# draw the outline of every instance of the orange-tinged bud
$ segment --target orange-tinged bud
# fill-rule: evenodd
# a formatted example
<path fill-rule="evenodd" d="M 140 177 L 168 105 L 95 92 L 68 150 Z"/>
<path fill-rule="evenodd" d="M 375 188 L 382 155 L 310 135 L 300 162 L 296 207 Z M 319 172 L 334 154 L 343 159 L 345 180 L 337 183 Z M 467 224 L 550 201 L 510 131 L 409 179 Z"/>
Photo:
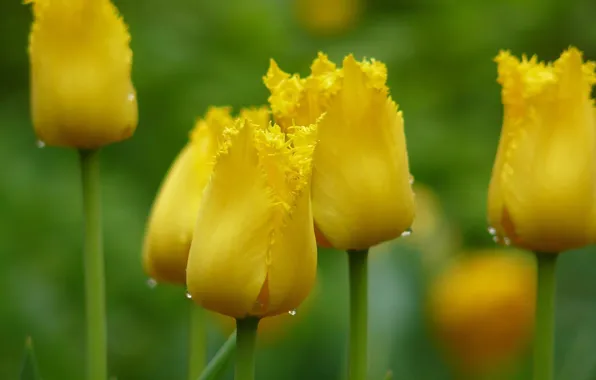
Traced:
<path fill-rule="evenodd" d="M 137 124 L 137 102 L 135 90 L 131 81 L 132 52 L 129 46 L 130 37 L 126 27 L 113 4 L 108 0 L 30 0 L 33 4 L 34 21 L 31 29 L 29 47 L 30 64 L 31 110 L 35 131 L 39 139 L 48 145 L 81 148 L 95 148 L 129 138 L 135 131 Z"/>
<path fill-rule="evenodd" d="M 294 122 L 307 123 L 317 122 L 319 126 L 319 140 L 315 158 L 312 183 L 312 199 L 315 224 L 319 231 L 333 247 L 341 249 L 364 249 L 398 237 L 410 227 L 414 218 L 414 196 L 411 185 L 402 113 L 388 94 L 386 83 L 387 74 L 385 65 L 375 60 L 358 62 L 351 54 L 344 59 L 342 68 L 338 69 L 324 54 L 320 53 L 311 66 L 311 75 L 304 79 L 284 73 L 273 60 L 264 81 L 271 93 L 269 100 L 275 119 L 284 127 Z"/>
<path fill-rule="evenodd" d="M 256 120 L 247 121 L 241 118 L 232 127 L 224 129 L 223 142 L 218 153 L 211 180 L 204 191 L 196 222 L 187 268 L 187 288 L 194 301 L 207 309 L 235 318 L 250 316 L 266 317 L 281 314 L 297 308 L 310 292 L 315 282 L 317 258 L 310 199 L 310 187 L 313 153 L 316 141 L 316 126 L 292 126 L 286 134 L 277 124 L 266 127 L 255 124 Z"/>
<path fill-rule="evenodd" d="M 348 30 L 355 25 L 361 13 L 363 5 L 363 0 L 295 0 L 294 8 L 296 16 L 301 25 L 311 33 L 319 35 L 334 35 L 342 33 Z"/>
<path fill-rule="evenodd" d="M 215 156 L 219 148 L 219 143 L 223 129 L 233 123 L 229 107 L 210 108 L 204 119 L 199 119 L 190 135 L 191 139 L 175 160 L 165 178 L 154 202 L 148 222 L 143 251 L 143 262 L 146 273 L 157 281 L 184 285 L 186 281 L 186 266 L 195 223 L 203 191 L 211 175 Z"/>
<path fill-rule="evenodd" d="M 504 121 L 488 194 L 488 220 L 497 240 L 535 251 L 554 253 L 584 246 L 594 242 L 596 230 L 596 123 L 593 101 L 589 96 L 596 79 L 594 62 L 582 62 L 582 53 L 573 47 L 566 51 L 552 64 L 539 63 L 536 57 L 518 59 L 503 51 L 496 58 L 498 65 L 498 81 L 502 86 L 502 99 L 504 107 Z"/>
<path fill-rule="evenodd" d="M 438 276 L 431 285 L 429 293 L 430 299 L 429 306 L 430 318 L 442 345 L 461 372 L 478 375 L 492 373 L 523 352 L 532 337 L 535 305 L 536 268 L 534 262 L 530 256 L 517 252 L 493 250 L 477 252 L 463 257 Z"/>

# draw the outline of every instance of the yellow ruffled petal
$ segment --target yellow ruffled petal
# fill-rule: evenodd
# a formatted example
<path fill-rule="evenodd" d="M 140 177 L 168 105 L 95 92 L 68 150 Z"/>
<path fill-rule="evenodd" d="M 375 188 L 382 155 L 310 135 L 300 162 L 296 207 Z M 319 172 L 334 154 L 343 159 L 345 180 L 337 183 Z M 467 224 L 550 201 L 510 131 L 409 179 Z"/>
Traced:
<path fill-rule="evenodd" d="M 310 182 L 312 166 L 312 159 L 316 136 L 315 129 L 311 127 L 294 127 L 288 137 L 287 143 L 292 145 L 291 149 L 279 147 L 287 161 L 283 164 L 286 179 L 284 189 L 279 189 L 279 200 L 285 204 L 282 210 L 282 219 L 279 228 L 272 237 L 269 260 L 268 275 L 268 307 L 266 315 L 275 315 L 297 308 L 308 295 L 315 283 L 317 260 L 317 250 L 312 221 L 313 219 L 310 198 Z M 264 162 L 268 156 L 271 161 L 284 162 L 274 155 L 269 155 L 262 158 Z"/>
<path fill-rule="evenodd" d="M 312 191 L 313 211 L 316 225 L 334 247 L 342 249 L 364 249 L 399 236 L 412 225 L 414 214 L 414 196 L 411 188 L 402 114 L 397 110 L 397 106 L 387 95 L 387 89 L 381 79 L 386 77 L 384 66 L 378 62 L 357 63 L 351 55 L 343 61 L 343 82 L 337 95 L 333 97 L 325 115 L 319 126 L 319 142 L 315 155 Z"/>
<path fill-rule="evenodd" d="M 311 66 L 312 75 L 305 79 L 301 79 L 298 75 L 291 76 L 279 69 L 278 65 L 272 59 L 267 75 L 263 78 L 265 84 L 271 93 L 269 100 L 273 114 L 277 123 L 285 130 L 294 125 L 308 125 L 316 123 L 322 116 L 331 98 L 339 89 L 339 80 L 341 76 L 341 72 L 335 69 L 335 64 L 329 61 L 325 54 L 320 53 Z"/>
<path fill-rule="evenodd" d="M 146 273 L 156 281 L 184 285 L 186 281 L 186 265 L 196 219 L 203 191 L 209 180 L 212 172 L 215 156 L 219 148 L 219 142 L 222 138 L 223 129 L 233 123 L 230 113 L 230 107 L 210 108 L 204 119 L 198 120 L 195 127 L 191 133 L 191 140 L 182 150 L 172 165 L 161 186 L 151 211 L 146 232 L 143 251 L 143 262 Z"/>
<path fill-rule="evenodd" d="M 215 166 L 211 182 L 207 187 L 200 207 L 187 268 L 187 286 L 195 302 L 213 311 L 237 318 L 249 315 L 264 316 L 276 315 L 298 307 L 313 286 L 316 269 L 316 256 L 308 190 L 315 136 L 312 127 L 287 135 L 276 125 L 264 128 L 244 119 L 224 131 L 224 141 Z M 301 145 L 309 134 L 312 140 L 308 146 Z"/>
<path fill-rule="evenodd" d="M 590 91 L 596 81 L 593 62 L 583 63 L 580 51 L 571 47 L 553 64 L 538 63 L 536 58 L 518 60 L 503 51 L 497 58 L 499 69 L 499 82 L 503 87 L 504 120 L 502 134 L 489 190 L 489 221 L 499 237 L 527 249 L 546 252 L 558 252 L 586 245 L 594 241 L 594 216 L 596 187 L 596 128 Z"/>
<path fill-rule="evenodd" d="M 32 0 L 33 5 L 34 21 L 31 29 L 29 47 L 31 82 L 31 107 L 34 127 L 39 139 L 50 145 L 83 148 L 93 148 L 123 140 L 131 136 L 137 126 L 137 100 L 131 77 L 132 53 L 129 46 L 130 36 L 114 5 L 108 0 Z"/>
<path fill-rule="evenodd" d="M 240 110 L 240 117 L 243 118 L 248 119 L 249 121 L 257 126 L 265 128 L 265 127 L 269 126 L 271 118 L 270 113 L 269 107 L 263 106 L 264 107 L 244 108 Z"/>

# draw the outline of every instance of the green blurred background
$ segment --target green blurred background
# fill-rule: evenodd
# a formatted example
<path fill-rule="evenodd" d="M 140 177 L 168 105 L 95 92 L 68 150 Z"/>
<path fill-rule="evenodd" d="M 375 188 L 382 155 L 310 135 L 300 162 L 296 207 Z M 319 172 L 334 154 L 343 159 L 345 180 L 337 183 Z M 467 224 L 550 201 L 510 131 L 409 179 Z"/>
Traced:
<path fill-rule="evenodd" d="M 437 247 L 437 241 L 459 241 L 467 249 L 495 246 L 485 228 L 486 191 L 499 134 L 502 111 L 493 58 L 501 48 L 554 60 L 570 43 L 582 49 L 588 59 L 596 59 L 596 2 L 592 0 L 556 1 L 446 1 L 380 0 L 368 1 L 352 23 L 324 30 L 302 20 L 290 0 L 204 0 L 141 1 L 115 1 L 129 26 L 134 54 L 133 79 L 138 92 L 140 123 L 133 139 L 106 148 L 101 159 L 108 303 L 110 373 L 114 379 L 185 379 L 186 371 L 187 324 L 189 303 L 183 289 L 162 285 L 150 290 L 140 264 L 140 251 L 146 217 L 162 177 L 183 144 L 193 123 L 211 105 L 251 106 L 265 104 L 268 94 L 261 80 L 267 69 L 269 57 L 274 57 L 284 70 L 306 74 L 311 61 L 321 49 L 337 62 L 347 53 L 379 59 L 388 65 L 390 92 L 404 111 L 411 168 L 417 182 L 431 186 L 442 205 L 441 226 L 460 235 L 432 238 L 433 248 L 398 243 L 373 255 L 371 264 L 370 379 L 380 379 L 391 369 L 396 380 L 452 379 L 452 372 L 434 343 L 424 312 L 427 281 L 441 260 L 430 260 L 439 250 L 456 253 L 460 247 Z M 32 335 L 42 374 L 46 380 L 83 379 L 84 367 L 84 321 L 82 263 L 82 213 L 77 155 L 68 149 L 37 148 L 29 114 L 27 39 L 31 20 L 31 8 L 12 0 L 0 2 L 0 172 L 0 379 L 17 379 L 26 336 Z M 307 308 L 299 309 L 296 323 L 280 339 L 264 341 L 258 356 L 258 379 L 344 379 L 345 375 L 347 321 L 347 258 L 340 252 L 322 250 L 320 254 L 319 285 Z M 556 373 L 559 380 L 596 380 L 596 252 L 590 248 L 562 255 L 558 276 Z M 210 322 L 209 350 L 212 355 L 226 337 L 216 323 Z M 324 11 L 323 0 L 306 7 L 312 18 Z"/>

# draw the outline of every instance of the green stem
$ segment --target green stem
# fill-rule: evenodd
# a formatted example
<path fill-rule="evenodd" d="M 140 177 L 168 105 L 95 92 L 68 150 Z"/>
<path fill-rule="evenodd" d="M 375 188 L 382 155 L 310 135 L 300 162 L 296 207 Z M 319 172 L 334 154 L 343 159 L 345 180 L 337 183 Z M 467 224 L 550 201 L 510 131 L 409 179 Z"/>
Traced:
<path fill-rule="evenodd" d="M 195 380 L 201 373 L 205 367 L 206 349 L 206 321 L 204 309 L 193 302 L 190 302 L 190 333 L 188 379 L 191 380 Z"/>
<path fill-rule="evenodd" d="M 248 317 L 246 318 L 236 320 L 237 330 L 236 357 L 235 380 L 254 380 L 256 342 L 259 319 L 252 317 Z"/>
<path fill-rule="evenodd" d="M 104 274 L 104 261 L 102 241 L 102 234 L 100 200 L 100 182 L 99 149 L 92 150 L 79 150 L 80 158 L 85 226 L 84 245 L 85 296 L 86 306 L 86 356 L 87 380 L 107 380 L 107 343 Z"/>
<path fill-rule="evenodd" d="M 542 253 L 536 252 L 538 279 L 537 287 L 535 333 L 534 334 L 534 367 L 533 380 L 552 380 L 554 369 L 554 346 L 555 308 L 556 268 L 556 261 L 559 254 L 549 253 Z"/>
<path fill-rule="evenodd" d="M 226 367 L 230 359 L 236 348 L 236 331 L 234 331 L 226 341 L 207 365 L 198 380 L 213 380 L 218 378 L 222 374 Z"/>
<path fill-rule="evenodd" d="M 350 300 L 350 329 L 349 352 L 349 380 L 365 380 L 367 376 L 367 354 L 368 302 L 368 250 L 349 250 L 348 253 Z"/>

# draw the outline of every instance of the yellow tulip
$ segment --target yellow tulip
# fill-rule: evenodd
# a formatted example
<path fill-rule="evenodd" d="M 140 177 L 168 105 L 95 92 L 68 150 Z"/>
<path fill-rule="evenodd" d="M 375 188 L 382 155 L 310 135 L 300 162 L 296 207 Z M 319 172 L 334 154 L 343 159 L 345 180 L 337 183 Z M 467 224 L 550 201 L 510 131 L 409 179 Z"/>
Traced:
<path fill-rule="evenodd" d="M 137 103 L 135 90 L 131 81 L 132 52 L 129 46 L 130 37 L 126 27 L 113 4 L 108 0 L 29 0 L 33 5 L 34 21 L 31 29 L 29 46 L 30 66 L 31 106 L 34 128 L 39 139 L 49 145 L 82 148 L 94 148 L 126 139 L 134 133 L 137 123 Z"/>
<path fill-rule="evenodd" d="M 430 318 L 442 344 L 461 372 L 479 375 L 493 373 L 521 354 L 531 340 L 534 320 L 536 272 L 535 264 L 530 257 L 521 253 L 494 250 L 477 252 L 458 261 L 438 276 L 431 286 L 429 292 L 430 300 L 429 304 Z"/>
<path fill-rule="evenodd" d="M 310 198 L 310 182 L 317 127 L 292 127 L 286 135 L 277 125 L 266 127 L 240 119 L 231 128 L 226 128 L 211 179 L 204 192 L 197 218 L 187 266 L 187 288 L 194 301 L 207 309 L 236 318 L 273 316 L 297 308 L 309 293 L 315 281 L 317 259 Z"/>
<path fill-rule="evenodd" d="M 566 51 L 552 64 L 539 63 L 536 57 L 518 59 L 503 51 L 495 58 L 498 65 L 498 81 L 502 86 L 502 99 L 504 107 L 503 128 L 489 188 L 488 205 L 488 217 L 491 228 L 497 239 L 530 250 L 554 253 L 584 246 L 594 241 L 596 222 L 596 124 L 593 102 L 589 95 L 596 80 L 594 62 L 582 62 L 582 53 L 573 47 Z"/>
<path fill-rule="evenodd" d="M 302 26 L 310 32 L 319 35 L 333 35 L 340 34 L 348 30 L 355 25 L 361 13 L 363 6 L 363 0 L 294 0 L 295 15 Z"/>
<path fill-rule="evenodd" d="M 211 175 L 215 156 L 219 148 L 219 142 L 224 128 L 234 123 L 228 107 L 210 108 L 204 119 L 199 119 L 190 135 L 190 140 L 176 158 L 165 178 L 153 205 L 148 222 L 143 249 L 143 262 L 146 273 L 157 281 L 184 285 L 186 281 L 186 266 L 195 223 L 203 191 Z"/>
<path fill-rule="evenodd" d="M 264 81 L 271 93 L 269 100 L 275 119 L 284 127 L 293 122 L 307 124 L 319 120 L 319 140 L 315 158 L 312 183 L 313 212 L 316 226 L 333 247 L 341 249 L 364 249 L 399 236 L 411 226 L 414 218 L 414 196 L 411 186 L 402 114 L 388 94 L 386 83 L 387 74 L 385 65 L 375 60 L 358 62 L 350 54 L 344 60 L 340 70 L 321 53 L 311 66 L 311 75 L 304 79 L 284 73 L 273 60 Z"/>

